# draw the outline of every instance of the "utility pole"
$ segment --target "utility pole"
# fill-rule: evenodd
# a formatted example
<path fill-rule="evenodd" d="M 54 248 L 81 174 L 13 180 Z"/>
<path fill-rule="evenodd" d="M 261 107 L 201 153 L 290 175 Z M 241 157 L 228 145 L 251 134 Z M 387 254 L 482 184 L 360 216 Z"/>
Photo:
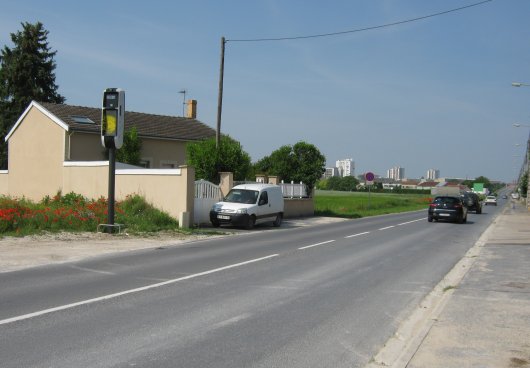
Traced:
<path fill-rule="evenodd" d="M 216 147 L 219 151 L 220 143 L 221 125 L 222 105 L 223 89 L 224 67 L 224 61 L 225 47 L 226 41 L 224 35 L 221 39 L 221 49 L 220 72 L 219 82 L 218 99 L 217 123 L 216 136 Z"/>

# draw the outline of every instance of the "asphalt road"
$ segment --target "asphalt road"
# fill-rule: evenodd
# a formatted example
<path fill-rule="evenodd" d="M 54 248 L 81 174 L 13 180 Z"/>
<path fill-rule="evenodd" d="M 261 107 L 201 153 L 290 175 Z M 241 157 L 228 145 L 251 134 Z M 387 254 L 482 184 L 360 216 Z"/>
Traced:
<path fill-rule="evenodd" d="M 257 229 L 232 237 L 193 242 L 182 246 L 134 252 L 73 263 L 42 267 L 0 274 L 0 367 L 231 367 L 363 367 L 423 298 L 470 248 L 487 227 L 502 204 L 497 207 L 485 207 L 481 215 L 470 213 L 467 224 L 427 223 L 425 211 L 348 221 L 306 228 Z"/>

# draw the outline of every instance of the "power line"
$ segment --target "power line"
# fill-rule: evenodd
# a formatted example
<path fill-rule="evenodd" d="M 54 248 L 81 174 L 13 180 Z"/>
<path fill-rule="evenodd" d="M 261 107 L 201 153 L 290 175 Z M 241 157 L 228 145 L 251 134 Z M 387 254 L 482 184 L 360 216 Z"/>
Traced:
<path fill-rule="evenodd" d="M 360 32 L 390 27 L 426 19 L 429 18 L 463 10 L 469 8 L 481 5 L 492 1 L 494 0 L 485 0 L 477 3 L 432 14 L 415 18 L 374 26 L 350 30 L 344 31 L 320 34 L 312 35 L 290 37 L 268 38 L 242 39 L 228 39 L 224 42 L 255 42 L 278 41 L 292 40 L 316 38 L 327 37 Z"/>

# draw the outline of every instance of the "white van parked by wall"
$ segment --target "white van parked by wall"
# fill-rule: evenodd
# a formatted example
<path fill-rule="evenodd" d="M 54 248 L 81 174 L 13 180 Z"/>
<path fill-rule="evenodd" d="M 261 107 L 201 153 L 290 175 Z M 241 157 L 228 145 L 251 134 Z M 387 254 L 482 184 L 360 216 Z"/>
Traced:
<path fill-rule="evenodd" d="M 277 185 L 267 184 L 244 184 L 233 187 L 223 201 L 216 203 L 212 208 L 210 212 L 210 221 L 214 227 L 218 227 L 222 224 L 230 224 L 238 226 L 243 226 L 249 229 L 256 224 L 267 222 L 271 222 L 276 227 L 280 226 L 283 218 L 284 208 L 284 202 L 281 187 Z"/>

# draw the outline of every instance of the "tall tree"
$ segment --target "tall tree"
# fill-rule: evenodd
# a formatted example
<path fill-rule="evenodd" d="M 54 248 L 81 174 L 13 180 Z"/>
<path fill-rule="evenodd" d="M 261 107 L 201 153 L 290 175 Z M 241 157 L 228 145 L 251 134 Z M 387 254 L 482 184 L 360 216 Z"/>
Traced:
<path fill-rule="evenodd" d="M 223 135 L 218 150 L 216 146 L 215 138 L 208 139 L 203 141 L 188 144 L 186 147 L 187 159 L 188 164 L 194 167 L 196 172 L 196 178 L 206 180 L 217 183 L 220 181 L 219 172 L 233 172 L 235 180 L 245 180 L 250 171 L 251 163 L 250 156 L 242 148 L 240 143 L 228 136 Z"/>
<path fill-rule="evenodd" d="M 0 167 L 5 168 L 7 164 L 7 148 L 6 143 L 3 139 L 19 117 L 32 100 L 43 102 L 63 103 L 66 99 L 58 93 L 58 87 L 55 82 L 55 72 L 56 64 L 54 60 L 57 51 L 51 51 L 47 39 L 49 32 L 43 28 L 43 24 L 39 22 L 32 24 L 26 22 L 22 24 L 22 30 L 11 34 L 11 39 L 14 45 L 13 49 L 6 46 L 1 50 L 0 57 L 0 133 L 2 137 L 0 141 Z"/>
<path fill-rule="evenodd" d="M 134 126 L 124 132 L 123 143 L 122 147 L 116 151 L 116 161 L 124 163 L 134 165 L 139 165 L 141 161 L 141 153 L 142 143 L 135 126 Z"/>
<path fill-rule="evenodd" d="M 322 176 L 325 171 L 325 158 L 315 146 L 304 141 L 300 141 L 293 146 L 286 145 L 271 153 L 271 155 L 263 158 L 255 164 L 256 172 L 260 171 L 265 174 L 278 176 L 282 179 L 297 182 L 301 181 L 307 186 L 309 194 L 317 182 Z"/>

